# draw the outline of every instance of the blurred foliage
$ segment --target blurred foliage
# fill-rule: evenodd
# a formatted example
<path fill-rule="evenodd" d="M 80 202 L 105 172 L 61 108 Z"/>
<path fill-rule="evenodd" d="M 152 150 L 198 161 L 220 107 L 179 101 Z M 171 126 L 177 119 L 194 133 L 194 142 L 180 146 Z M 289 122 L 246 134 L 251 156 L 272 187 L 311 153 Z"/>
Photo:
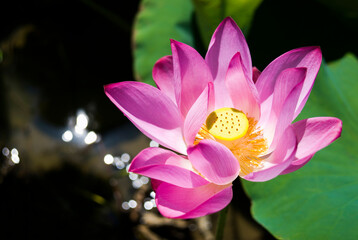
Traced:
<path fill-rule="evenodd" d="M 195 7 L 196 20 L 198 25 L 202 40 L 205 46 L 208 46 L 212 35 L 214 31 L 220 23 L 224 18 L 229 16 L 233 18 L 240 27 L 244 34 L 248 34 L 251 23 L 251 21 L 257 8 L 263 0 L 192 0 Z"/>
<path fill-rule="evenodd" d="M 280 0 L 263 1 L 257 10 L 252 23 L 249 34 L 246 36 L 250 48 L 253 64 L 255 66 L 262 70 L 274 59 L 285 52 L 295 48 L 306 46 L 320 46 L 324 57 L 328 62 L 339 59 L 344 56 L 347 52 L 351 52 L 358 56 L 358 23 L 357 19 L 349 21 L 330 8 L 328 8 L 317 1 L 305 0 L 296 0 L 292 1 Z"/>
<path fill-rule="evenodd" d="M 193 4 L 188 0 L 177 0 L 173 1 L 157 0 L 143 0 L 134 27 L 133 39 L 134 68 L 135 78 L 139 81 L 145 82 L 154 85 L 152 78 L 152 69 L 156 61 L 163 56 L 171 54 L 169 39 L 173 39 L 200 48 L 206 49 L 209 43 L 211 36 L 218 25 L 226 16 L 231 16 L 239 23 L 241 28 L 244 32 L 248 32 L 252 18 L 256 9 L 262 0 L 249 1 L 245 0 L 235 1 L 222 1 L 217 0 L 213 1 L 193 0 Z M 195 17 L 199 27 L 193 26 L 192 16 L 195 8 Z"/>
<path fill-rule="evenodd" d="M 191 26 L 192 6 L 190 0 L 174 0 L 170 1 L 164 0 L 143 0 L 141 3 L 140 9 L 136 19 L 133 32 L 134 44 L 133 49 L 135 62 L 134 65 L 135 79 L 154 85 L 152 78 L 152 68 L 156 61 L 163 56 L 171 54 L 170 43 L 169 39 L 174 39 L 193 46 L 193 37 L 191 31 Z"/>
<path fill-rule="evenodd" d="M 358 18 L 358 1 L 354 0 L 339 0 L 341 1 L 333 0 L 315 0 L 317 1 L 331 9 L 335 12 L 347 18 L 351 19 L 356 18 L 354 19 Z"/>
<path fill-rule="evenodd" d="M 262 70 L 268 63 L 281 54 L 291 49 L 304 46 L 317 45 L 321 46 L 325 58 L 329 61 L 341 58 L 348 51 L 358 54 L 357 38 L 358 34 L 358 18 L 346 18 L 347 14 L 340 14 L 340 8 L 332 8 L 320 1 L 302 0 L 287 1 L 283 0 L 261 1 L 263 0 L 248 1 L 242 0 L 238 1 L 218 0 L 213 1 L 199 0 L 191 0 L 192 6 L 188 0 L 180 1 L 148 0 L 143 0 L 134 25 L 133 47 L 134 65 L 134 74 L 136 80 L 154 84 L 151 75 L 154 64 L 161 57 L 171 54 L 169 39 L 174 39 L 193 46 L 204 56 L 213 31 L 226 15 L 233 17 L 246 36 L 251 52 L 253 64 Z M 350 6 L 355 10 L 355 4 L 347 1 L 346 10 Z"/>
<path fill-rule="evenodd" d="M 253 203 L 252 211 L 254 218 L 262 224 L 280 239 L 340 239 L 353 240 L 358 238 L 358 230 L 351 225 L 356 221 L 358 214 L 358 199 L 357 195 L 358 189 L 358 160 L 357 155 L 358 129 L 356 124 L 358 120 L 358 61 L 353 55 L 349 54 L 342 59 L 328 64 L 323 63 L 310 97 L 304 109 L 299 118 L 303 119 L 316 116 L 334 116 L 343 120 L 343 130 L 341 138 L 325 149 L 318 152 L 306 166 L 296 172 L 281 176 L 273 180 L 263 183 L 243 182 L 246 190 Z"/>

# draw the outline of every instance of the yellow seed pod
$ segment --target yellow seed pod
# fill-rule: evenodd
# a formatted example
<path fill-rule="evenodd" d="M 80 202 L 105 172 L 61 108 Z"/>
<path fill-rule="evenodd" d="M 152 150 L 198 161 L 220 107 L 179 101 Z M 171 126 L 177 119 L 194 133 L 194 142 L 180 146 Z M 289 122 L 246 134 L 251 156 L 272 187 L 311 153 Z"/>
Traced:
<path fill-rule="evenodd" d="M 249 122 L 245 114 L 237 109 L 231 108 L 220 108 L 210 113 L 206 120 L 206 127 L 210 134 L 216 138 L 221 140 L 228 141 L 232 141 L 242 137 L 246 134 L 249 126 Z"/>

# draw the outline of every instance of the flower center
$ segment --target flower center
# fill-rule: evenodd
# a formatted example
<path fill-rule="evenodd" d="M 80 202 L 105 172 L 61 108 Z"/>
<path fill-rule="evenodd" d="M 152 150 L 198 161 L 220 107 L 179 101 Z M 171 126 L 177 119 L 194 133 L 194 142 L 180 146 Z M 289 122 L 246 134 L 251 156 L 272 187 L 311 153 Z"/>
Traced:
<path fill-rule="evenodd" d="M 261 130 L 257 125 L 257 121 L 251 117 L 247 117 L 243 112 L 233 108 L 221 108 L 211 112 L 196 136 L 194 144 L 198 144 L 202 139 L 208 139 L 220 142 L 228 148 L 234 155 L 239 162 L 240 166 L 240 176 L 244 176 L 260 168 L 261 167 L 268 149 L 267 142 Z"/>
<path fill-rule="evenodd" d="M 221 140 L 228 141 L 232 141 L 242 137 L 245 135 L 248 129 L 249 125 L 248 119 L 244 113 L 233 108 L 220 108 L 210 113 L 206 120 L 206 127 L 210 134 L 214 137 Z"/>

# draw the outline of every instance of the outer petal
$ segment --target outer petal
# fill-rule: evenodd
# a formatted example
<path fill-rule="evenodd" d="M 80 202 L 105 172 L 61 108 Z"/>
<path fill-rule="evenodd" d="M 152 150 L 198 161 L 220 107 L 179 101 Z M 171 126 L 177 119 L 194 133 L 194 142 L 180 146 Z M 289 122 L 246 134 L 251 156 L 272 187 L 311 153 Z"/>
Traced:
<path fill-rule="evenodd" d="M 304 83 L 301 81 L 295 86 L 293 88 L 284 101 L 284 102 L 280 100 L 276 103 L 280 106 L 273 107 L 279 109 L 279 111 L 277 119 L 273 113 L 273 117 L 265 128 L 265 136 L 267 139 L 271 150 L 275 149 L 280 140 L 282 135 L 285 130 L 291 123 L 294 119 L 295 109 L 298 100 Z"/>
<path fill-rule="evenodd" d="M 198 144 L 189 148 L 188 149 L 188 157 L 194 168 L 210 181 L 214 183 L 219 185 L 223 185 L 228 184 L 235 180 L 239 173 L 240 168 L 239 163 L 235 157 L 229 149 L 220 143 L 212 140 L 203 140 Z"/>
<path fill-rule="evenodd" d="M 196 136 L 200 129 L 204 123 L 208 114 L 212 111 L 212 107 L 214 103 L 214 90 L 213 83 L 209 82 L 207 87 L 202 93 L 189 111 L 185 119 L 184 124 L 184 135 L 187 145 L 189 146 L 193 144 Z"/>
<path fill-rule="evenodd" d="M 232 59 L 229 65 L 226 78 L 226 85 L 230 94 L 233 103 L 235 108 L 240 110 L 252 117 L 259 120 L 260 114 L 260 107 L 258 103 L 258 94 L 255 86 L 252 80 L 247 78 L 244 72 L 242 65 L 241 54 L 237 52 Z"/>
<path fill-rule="evenodd" d="M 136 82 L 121 82 L 119 83 L 110 84 L 105 86 L 105 93 L 110 99 L 129 119 L 138 129 L 150 138 L 162 145 L 184 154 L 186 153 L 186 147 L 182 133 L 182 119 L 175 104 L 164 94 L 156 88 L 144 83 Z"/>
<path fill-rule="evenodd" d="M 276 82 L 274 91 L 273 96 L 273 102 L 272 107 L 271 114 L 276 114 L 276 115 L 280 113 L 285 101 L 292 90 L 306 78 L 307 69 L 305 68 L 290 68 L 282 71 L 278 77 Z M 294 103 L 292 104 L 298 104 L 296 103 L 298 102 Z"/>
<path fill-rule="evenodd" d="M 268 112 L 271 108 L 272 102 L 272 98 L 270 98 L 274 91 L 274 87 L 278 76 L 284 69 L 298 67 L 303 67 L 307 68 L 307 73 L 306 78 L 304 82 L 303 88 L 299 98 L 297 106 L 295 112 L 295 117 L 299 114 L 307 100 L 320 66 L 322 58 L 321 51 L 319 47 L 305 47 L 303 48 L 295 49 L 288 52 L 275 59 L 274 61 L 267 66 L 261 74 L 256 83 L 256 86 L 258 90 L 262 104 L 263 104 L 262 109 L 267 109 Z M 268 113 L 266 112 L 262 112 L 262 116 Z"/>
<path fill-rule="evenodd" d="M 221 186 L 213 184 L 209 184 L 194 188 L 182 188 L 163 182 L 156 187 L 156 202 L 158 209 L 163 216 L 170 218 L 195 218 L 219 211 L 229 204 L 232 198 L 232 189 L 231 185 Z"/>
<path fill-rule="evenodd" d="M 171 44 L 173 57 L 173 63 L 176 97 L 177 102 L 180 109 L 183 117 L 185 117 L 187 113 L 196 100 L 202 92 L 206 87 L 209 82 L 212 82 L 212 78 L 211 73 L 206 63 L 199 53 L 194 49 L 186 44 L 171 40 Z"/>
<path fill-rule="evenodd" d="M 271 110 L 269 114 L 263 115 L 260 120 L 260 124 L 265 130 L 266 136 L 270 143 L 273 138 L 274 130 L 276 130 L 278 122 L 280 115 L 285 116 L 289 116 L 286 114 L 290 114 L 290 118 L 284 123 L 285 125 L 280 125 L 281 133 L 293 120 L 294 114 L 297 104 L 298 99 L 303 85 L 303 82 L 306 76 L 306 68 L 289 68 L 282 71 L 277 78 L 275 85 L 275 89 L 273 93 Z M 297 88 L 296 89 L 293 97 L 293 89 Z M 291 96 L 288 100 L 288 97 L 291 93 Z M 266 109 L 262 109 L 262 111 L 267 111 Z"/>
<path fill-rule="evenodd" d="M 252 72 L 253 70 L 253 74 L 252 79 L 255 84 L 257 80 L 261 74 L 261 72 L 255 67 L 253 67 Z"/>
<path fill-rule="evenodd" d="M 223 20 L 215 31 L 212 37 L 205 59 L 209 66 L 213 77 L 215 81 L 225 81 L 226 74 L 230 61 L 234 55 L 238 52 L 240 52 L 242 58 L 242 62 L 245 71 L 249 79 L 251 79 L 252 73 L 251 57 L 249 49 L 247 43 L 243 34 L 237 25 L 234 20 L 229 17 Z"/>
<path fill-rule="evenodd" d="M 245 179 L 251 181 L 258 182 L 267 181 L 277 176 L 289 166 L 293 160 L 295 155 L 297 143 L 295 134 L 292 127 L 290 125 L 285 131 L 280 140 L 278 146 L 265 161 L 265 165 L 262 170 L 255 172 L 249 174 L 243 177 Z"/>
<path fill-rule="evenodd" d="M 147 148 L 140 152 L 133 160 L 130 166 L 129 171 L 149 177 L 158 180 L 164 181 L 172 184 L 177 186 L 189 188 L 194 187 L 200 186 L 210 183 L 200 176 L 201 175 L 196 174 L 192 168 L 191 163 L 186 159 L 168 150 L 160 148 Z"/>
<path fill-rule="evenodd" d="M 173 63 L 172 56 L 166 56 L 161 58 L 155 63 L 155 64 L 153 68 L 152 75 L 155 82 L 158 88 L 164 93 L 175 103 L 176 103 L 176 99 L 175 95 L 174 84 Z"/>
<path fill-rule="evenodd" d="M 153 179 L 151 179 L 151 185 L 153 190 L 156 191 L 160 184 L 164 182 L 159 180 Z"/>
<path fill-rule="evenodd" d="M 330 117 L 316 117 L 302 120 L 292 124 L 297 138 L 298 144 L 295 159 L 291 164 L 282 174 L 290 173 L 300 168 L 306 164 L 316 152 L 326 147 L 327 146 L 339 137 L 340 137 L 342 128 L 342 124 L 341 120 L 336 118 Z"/>

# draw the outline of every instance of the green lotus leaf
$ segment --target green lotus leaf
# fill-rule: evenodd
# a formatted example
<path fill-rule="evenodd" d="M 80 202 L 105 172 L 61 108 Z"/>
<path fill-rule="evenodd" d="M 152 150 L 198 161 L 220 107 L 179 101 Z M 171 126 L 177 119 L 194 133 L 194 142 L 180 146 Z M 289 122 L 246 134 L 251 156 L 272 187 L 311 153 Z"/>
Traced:
<path fill-rule="evenodd" d="M 258 183 L 243 181 L 244 188 L 252 201 L 252 213 L 254 218 L 278 238 L 296 240 L 343 239 L 348 240 L 358 239 L 358 231 L 356 224 L 358 217 L 358 129 L 357 125 L 358 119 L 358 61 L 353 55 L 348 54 L 343 58 L 328 65 L 323 63 L 315 83 L 310 97 L 303 111 L 299 117 L 301 119 L 317 116 L 334 116 L 342 119 L 343 123 L 342 137 L 326 148 L 318 152 L 307 165 L 295 172 L 280 176 L 268 182 Z"/>
<path fill-rule="evenodd" d="M 166 55 L 171 55 L 170 42 L 170 38 L 193 46 L 193 39 L 191 27 L 191 22 L 193 11 L 191 0 L 142 0 L 139 11 L 134 24 L 133 41 L 134 71 L 136 80 L 145 82 L 150 84 L 154 84 L 152 77 L 152 70 L 153 66 L 158 59 Z"/>
<path fill-rule="evenodd" d="M 205 46 L 208 46 L 210 39 L 212 34 L 216 28 L 225 17 L 230 16 L 234 19 L 241 29 L 245 35 L 247 34 L 252 20 L 255 12 L 255 11 L 263 0 L 192 0 L 194 4 L 195 8 L 196 18 L 199 28 L 200 34 Z"/>

